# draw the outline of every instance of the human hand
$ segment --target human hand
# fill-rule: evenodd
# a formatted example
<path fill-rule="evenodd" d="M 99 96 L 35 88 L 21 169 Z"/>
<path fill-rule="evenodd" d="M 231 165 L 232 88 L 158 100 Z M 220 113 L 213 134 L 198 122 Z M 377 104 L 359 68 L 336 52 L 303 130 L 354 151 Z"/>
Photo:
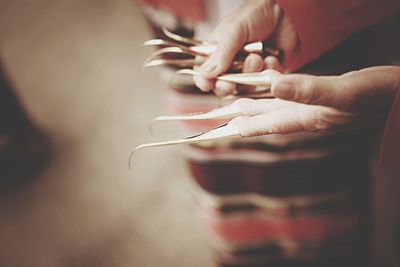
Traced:
<path fill-rule="evenodd" d="M 276 99 L 265 99 L 261 100 L 241 99 L 232 104 L 239 105 L 244 115 L 233 119 L 230 123 L 236 124 L 242 136 L 252 136 L 268 134 L 282 134 L 301 131 L 323 131 L 344 128 L 352 128 L 364 124 L 373 125 L 377 122 L 384 120 L 389 110 L 396 91 L 400 89 L 400 67 L 386 66 L 369 68 L 347 73 L 340 76 L 329 76 L 321 77 L 297 74 L 281 74 L 271 71 L 272 79 L 272 92 Z"/>
<path fill-rule="evenodd" d="M 232 94 L 235 90 L 235 85 L 231 83 L 220 81 L 215 82 L 215 78 L 229 69 L 235 55 L 246 43 L 266 40 L 275 47 L 281 50 L 285 56 L 289 56 L 294 50 L 297 45 L 297 37 L 289 21 L 282 10 L 274 0 L 265 0 L 259 1 L 251 0 L 246 2 L 243 6 L 223 20 L 212 33 L 210 37 L 210 41 L 216 42 L 218 46 L 205 63 L 200 68 L 201 75 L 194 78 L 196 85 L 203 91 L 208 91 L 215 90 L 216 95 L 225 95 Z M 244 61 L 243 72 L 258 72 L 266 68 L 281 69 L 278 60 L 274 57 L 268 57 L 264 60 L 259 54 L 250 54 Z"/>

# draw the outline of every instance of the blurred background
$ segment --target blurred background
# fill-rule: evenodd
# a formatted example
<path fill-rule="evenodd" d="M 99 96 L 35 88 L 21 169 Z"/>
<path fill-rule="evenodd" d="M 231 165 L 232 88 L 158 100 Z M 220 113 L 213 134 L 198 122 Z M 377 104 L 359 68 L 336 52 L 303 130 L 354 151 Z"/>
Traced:
<path fill-rule="evenodd" d="M 185 188 L 188 178 L 180 155 L 174 148 L 143 152 L 135 156 L 133 171 L 128 170 L 128 157 L 135 146 L 153 139 L 148 130 L 148 124 L 153 117 L 165 113 L 163 106 L 163 84 L 158 77 L 159 70 L 142 71 L 142 64 L 151 50 L 142 47 L 143 41 L 150 38 L 150 32 L 136 1 L 0 1 L 1 61 L 12 84 L 12 90 L 27 117 L 21 124 L 30 122 L 33 129 L 20 129 L 27 135 L 41 136 L 33 142 L 40 142 L 41 151 L 34 151 L 30 157 L 22 158 L 27 146 L 17 151 L 13 161 L 2 165 L 12 164 L 17 171 L 2 173 L 3 184 L 0 197 L 0 266 L 158 266 L 210 266 L 211 260 L 191 196 Z M 15 119 L 2 103 L 3 116 Z M 25 168 L 28 173 L 20 174 Z"/>
<path fill-rule="evenodd" d="M 59 1 L 39 0 L 35 1 L 25 0 L 14 1 L 0 0 L 0 57 L 3 73 L 2 93 L 1 118 L 4 123 L 0 137 L 1 162 L 0 217 L 0 266 L 9 267 L 30 266 L 34 267 L 141 266 L 146 267 L 215 266 L 212 249 L 200 219 L 193 196 L 191 175 L 183 156 L 177 147 L 142 151 L 134 156 L 132 171 L 128 167 L 128 158 L 135 145 L 167 137 L 159 134 L 151 135 L 147 127 L 154 117 L 170 112 L 165 107 L 167 81 L 171 70 L 153 68 L 143 71 L 142 64 L 152 50 L 141 45 L 144 41 L 154 37 L 157 30 L 154 23 L 157 13 L 135 1 L 115 0 Z M 377 263 L 392 263 L 396 252 L 391 244 L 394 233 L 395 204 L 399 202 L 396 194 L 389 192 L 400 183 L 391 176 L 375 171 L 373 193 L 375 212 L 375 251 Z M 398 48 L 398 20 L 392 19 L 388 28 L 385 24 L 374 30 L 375 38 L 362 41 L 372 46 L 371 60 L 398 62 L 389 52 Z M 197 35 L 204 37 L 224 15 L 235 9 L 241 1 L 209 1 L 203 6 L 206 19 L 198 25 Z M 196 23 L 185 21 L 182 25 L 192 34 Z M 303 71 L 314 73 L 320 66 L 318 62 Z M 167 17 L 162 23 L 176 26 L 176 20 Z M 336 57 L 328 56 L 325 65 L 334 60 L 341 66 Z M 386 42 L 391 49 L 381 45 Z"/>

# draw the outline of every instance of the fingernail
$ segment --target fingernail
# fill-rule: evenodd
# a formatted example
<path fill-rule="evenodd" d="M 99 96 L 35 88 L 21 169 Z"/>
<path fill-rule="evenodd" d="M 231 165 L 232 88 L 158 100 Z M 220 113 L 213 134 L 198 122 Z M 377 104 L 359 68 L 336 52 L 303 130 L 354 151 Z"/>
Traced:
<path fill-rule="evenodd" d="M 213 63 L 208 63 L 204 65 L 200 68 L 200 72 L 203 74 L 206 74 L 212 72 L 216 67 L 217 66 Z"/>
<path fill-rule="evenodd" d="M 294 87 L 291 83 L 287 83 L 283 82 L 284 83 L 278 83 L 278 84 L 273 91 L 273 94 L 277 97 L 287 99 L 291 99 L 294 97 L 295 91 Z"/>

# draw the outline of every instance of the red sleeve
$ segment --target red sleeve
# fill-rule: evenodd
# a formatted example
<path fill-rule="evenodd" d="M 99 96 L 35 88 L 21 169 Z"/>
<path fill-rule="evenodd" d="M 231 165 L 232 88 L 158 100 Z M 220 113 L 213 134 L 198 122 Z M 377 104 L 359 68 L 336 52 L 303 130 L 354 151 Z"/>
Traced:
<path fill-rule="evenodd" d="M 276 0 L 290 20 L 298 36 L 300 45 L 293 54 L 286 58 L 284 64 L 288 69 L 293 71 L 299 68 L 305 64 L 315 59 L 334 46 L 348 37 L 354 32 L 361 29 L 374 24 L 386 17 L 394 13 L 400 9 L 400 0 L 299 0 Z"/>
<path fill-rule="evenodd" d="M 183 1 L 177 0 L 140 0 L 139 2 L 144 5 L 149 5 L 158 8 L 166 10 L 170 12 L 181 19 L 185 19 L 190 20 L 196 22 L 200 22 L 204 21 L 205 17 L 205 12 L 203 4 L 203 0 L 187 0 Z"/>
<path fill-rule="evenodd" d="M 381 142 L 380 159 L 380 164 L 385 167 L 400 169 L 400 89 L 399 87 L 393 103 L 392 108 L 387 119 L 386 125 L 384 131 Z"/>

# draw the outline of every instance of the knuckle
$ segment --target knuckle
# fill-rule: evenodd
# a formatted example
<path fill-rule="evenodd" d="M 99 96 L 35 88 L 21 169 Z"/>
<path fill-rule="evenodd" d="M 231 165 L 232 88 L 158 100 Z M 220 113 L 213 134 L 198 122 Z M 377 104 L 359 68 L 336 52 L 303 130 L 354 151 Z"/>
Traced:
<path fill-rule="evenodd" d="M 239 131 L 242 136 L 249 136 L 250 134 L 249 128 L 250 124 L 250 118 L 245 116 L 240 116 L 235 118 L 230 122 L 233 123 L 238 127 Z"/>
<path fill-rule="evenodd" d="M 314 79 L 310 77 L 306 77 L 302 82 L 300 88 L 300 90 L 296 90 L 295 99 L 303 100 L 302 101 L 302 102 L 307 104 L 311 104 L 316 100 L 317 96 L 318 98 L 316 85 Z"/>
<path fill-rule="evenodd" d="M 251 111 L 250 110 L 252 106 L 252 104 L 254 100 L 247 98 L 242 98 L 237 100 L 232 104 L 239 106 L 239 107 L 244 115 L 250 114 Z"/>
<path fill-rule="evenodd" d="M 219 58 L 221 60 L 233 53 L 235 51 L 232 51 L 232 45 L 229 40 L 224 42 L 220 42 L 218 45 L 217 50 L 212 54 Z"/>

